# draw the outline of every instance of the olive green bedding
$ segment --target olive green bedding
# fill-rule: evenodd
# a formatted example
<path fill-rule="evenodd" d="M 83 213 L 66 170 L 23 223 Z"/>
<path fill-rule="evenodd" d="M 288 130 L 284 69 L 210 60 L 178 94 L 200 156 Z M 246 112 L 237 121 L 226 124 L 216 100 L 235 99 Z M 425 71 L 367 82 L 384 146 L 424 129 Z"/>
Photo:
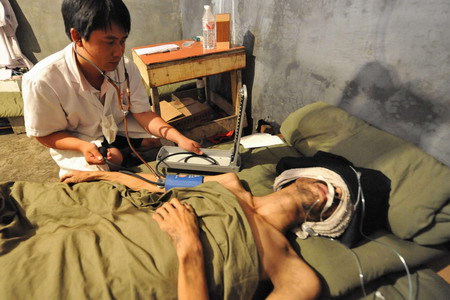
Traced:
<path fill-rule="evenodd" d="M 12 91 L 10 92 L 4 91 L 0 91 L 0 118 L 18 117 L 23 116 L 23 102 L 21 93 Z"/>

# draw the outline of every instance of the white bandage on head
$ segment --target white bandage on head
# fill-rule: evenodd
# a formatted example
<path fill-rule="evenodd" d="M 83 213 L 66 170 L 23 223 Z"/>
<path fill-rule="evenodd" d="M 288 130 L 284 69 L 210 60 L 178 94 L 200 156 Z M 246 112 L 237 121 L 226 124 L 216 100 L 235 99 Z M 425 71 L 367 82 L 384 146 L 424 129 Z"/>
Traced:
<path fill-rule="evenodd" d="M 319 235 L 331 237 L 338 237 L 344 232 L 350 222 L 353 212 L 353 205 L 350 199 L 350 193 L 347 185 L 339 174 L 329 169 L 321 167 L 312 167 L 308 168 L 303 168 L 289 169 L 283 172 L 274 180 L 274 191 L 281 189 L 287 184 L 299 178 L 310 178 L 319 180 L 325 182 L 328 188 L 327 201 L 321 213 L 321 216 L 332 205 L 334 196 L 334 190 L 333 186 L 341 189 L 342 193 L 341 200 L 332 215 L 325 220 L 317 222 L 310 222 L 305 220 L 301 220 L 303 223 L 300 228 L 296 228 L 292 230 L 300 239 L 305 239 L 310 235 L 316 236 Z"/>

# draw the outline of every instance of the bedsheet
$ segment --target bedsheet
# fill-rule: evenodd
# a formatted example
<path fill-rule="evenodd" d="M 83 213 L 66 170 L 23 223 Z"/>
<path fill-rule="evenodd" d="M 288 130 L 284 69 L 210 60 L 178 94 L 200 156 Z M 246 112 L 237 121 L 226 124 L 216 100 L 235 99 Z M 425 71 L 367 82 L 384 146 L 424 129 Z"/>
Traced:
<path fill-rule="evenodd" d="M 0 184 L 0 295 L 1 299 L 176 299 L 178 266 L 175 251 L 168 237 L 151 218 L 154 209 L 163 201 L 176 197 L 191 204 L 198 215 L 204 249 L 209 292 L 212 299 L 250 299 L 258 283 L 258 257 L 251 230 L 238 203 L 230 192 L 214 182 L 208 182 L 196 188 L 176 189 L 164 194 L 152 194 L 145 191 L 133 192 L 118 184 L 103 182 L 80 183 L 71 186 L 59 183 L 45 184 L 26 182 L 6 182 Z"/>
<path fill-rule="evenodd" d="M 3 118 L 18 117 L 23 116 L 23 101 L 22 96 L 20 91 L 20 87 L 21 81 L 11 80 L 3 80 L 5 81 L 0 80 L 0 117 Z"/>
<path fill-rule="evenodd" d="M 16 117 L 23 116 L 23 104 L 21 94 L 20 92 L 0 92 L 1 102 L 0 117 L 3 118 Z"/>

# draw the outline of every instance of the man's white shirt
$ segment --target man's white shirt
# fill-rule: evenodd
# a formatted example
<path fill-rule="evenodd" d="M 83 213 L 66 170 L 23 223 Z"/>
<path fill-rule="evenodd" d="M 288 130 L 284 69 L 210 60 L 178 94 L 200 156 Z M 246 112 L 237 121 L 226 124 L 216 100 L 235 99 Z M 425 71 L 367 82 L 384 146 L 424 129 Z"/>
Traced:
<path fill-rule="evenodd" d="M 114 141 L 116 134 L 124 135 L 124 127 L 123 120 L 125 115 L 121 109 L 115 88 L 105 79 L 99 92 L 90 85 L 79 70 L 71 43 L 62 50 L 46 58 L 37 64 L 27 73 L 23 76 L 22 89 L 24 104 L 24 116 L 27 135 L 33 137 L 46 136 L 55 132 L 65 131 L 83 140 L 94 143 L 99 147 L 105 136 L 110 144 Z M 125 80 L 124 62 L 129 75 L 131 98 L 131 112 L 136 113 L 146 112 L 151 110 L 148 96 L 143 85 L 139 71 L 133 62 L 124 57 L 115 71 L 106 74 L 117 81 L 121 82 Z M 108 170 L 107 165 L 89 165 L 81 152 L 64 150 L 50 149 L 50 153 L 60 167 L 60 176 L 70 170 Z M 135 120 L 130 114 L 127 118 L 130 136 L 135 138 L 146 137 L 151 137 Z M 126 89 L 126 81 L 119 86 L 123 93 Z"/>

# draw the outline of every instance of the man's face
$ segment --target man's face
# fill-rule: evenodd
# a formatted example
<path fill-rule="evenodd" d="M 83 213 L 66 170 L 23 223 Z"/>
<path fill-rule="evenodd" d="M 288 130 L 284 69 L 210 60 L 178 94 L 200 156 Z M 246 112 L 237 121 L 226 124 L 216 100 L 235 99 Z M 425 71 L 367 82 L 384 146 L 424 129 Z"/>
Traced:
<path fill-rule="evenodd" d="M 116 69 L 125 51 L 125 44 L 128 34 L 119 26 L 112 22 L 111 27 L 104 30 L 96 30 L 91 33 L 88 41 L 83 39 L 83 46 L 77 48 L 81 53 L 99 67 L 102 71 L 112 71 Z"/>
<path fill-rule="evenodd" d="M 302 198 L 302 202 L 306 207 L 310 207 L 314 205 L 312 210 L 310 213 L 311 217 L 318 216 L 327 202 L 328 187 L 326 183 L 320 180 L 308 178 L 298 178 L 295 182 L 295 186 L 297 191 Z M 342 192 L 340 188 L 333 187 L 335 194 L 335 198 L 340 199 Z M 334 210 L 331 210 L 327 213 L 330 213 Z"/>

